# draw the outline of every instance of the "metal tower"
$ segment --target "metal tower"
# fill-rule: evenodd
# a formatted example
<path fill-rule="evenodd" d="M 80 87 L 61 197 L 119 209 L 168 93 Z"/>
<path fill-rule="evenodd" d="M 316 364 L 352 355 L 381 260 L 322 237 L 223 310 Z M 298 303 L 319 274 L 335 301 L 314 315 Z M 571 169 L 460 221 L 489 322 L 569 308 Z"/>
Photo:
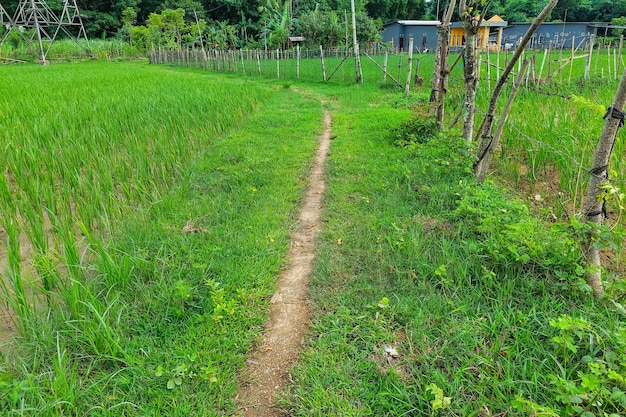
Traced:
<path fill-rule="evenodd" d="M 36 39 L 39 50 L 40 61 L 43 65 L 47 63 L 46 58 L 54 41 L 57 39 L 59 32 L 63 32 L 88 54 L 89 52 L 89 45 L 83 23 L 75 0 L 63 0 L 63 9 L 59 18 L 50 8 L 45 0 L 21 0 L 12 19 L 8 19 L 9 25 L 17 29 L 21 34 L 26 29 L 32 30 L 29 40 L 22 35 L 25 40 L 32 46 Z M 78 28 L 78 36 L 73 36 L 67 28 L 74 27 Z M 9 29 L 2 38 L 0 44 L 8 37 Z M 84 39 L 86 46 L 79 41 Z"/>
<path fill-rule="evenodd" d="M 1 4 L 0 5 L 0 25 L 4 27 L 7 32 L 13 26 L 11 17 L 8 14 Z"/>
<path fill-rule="evenodd" d="M 90 48 L 87 36 L 76 0 L 63 0 L 63 10 L 59 19 L 60 24 L 57 29 L 54 38 L 58 35 L 59 30 L 62 30 L 76 42 L 84 50 L 88 52 Z M 73 27 L 77 28 L 77 34 L 74 38 L 66 28 Z M 84 40 L 86 46 L 81 45 L 79 42 Z"/>

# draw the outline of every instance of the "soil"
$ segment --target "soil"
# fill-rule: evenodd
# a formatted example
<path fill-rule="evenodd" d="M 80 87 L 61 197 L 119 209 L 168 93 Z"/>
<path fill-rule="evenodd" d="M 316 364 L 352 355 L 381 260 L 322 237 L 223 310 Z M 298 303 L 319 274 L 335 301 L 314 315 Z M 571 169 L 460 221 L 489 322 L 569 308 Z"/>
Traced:
<path fill-rule="evenodd" d="M 300 213 L 298 229 L 292 234 L 291 244 L 288 254 L 288 267 L 282 273 L 277 283 L 277 290 L 271 299 L 270 320 L 265 324 L 266 330 L 263 339 L 253 350 L 249 356 L 246 368 L 242 375 L 238 392 L 236 396 L 241 408 L 241 416 L 260 417 L 275 417 L 287 415 L 277 403 L 278 395 L 282 393 L 290 377 L 290 370 L 298 358 L 304 336 L 307 331 L 310 317 L 310 310 L 308 300 L 308 282 L 312 272 L 315 255 L 315 241 L 321 226 L 320 219 L 326 186 L 324 175 L 326 158 L 329 152 L 332 120 L 330 114 L 327 110 L 324 117 L 325 129 L 319 137 L 319 145 L 310 176 L 309 187 Z"/>

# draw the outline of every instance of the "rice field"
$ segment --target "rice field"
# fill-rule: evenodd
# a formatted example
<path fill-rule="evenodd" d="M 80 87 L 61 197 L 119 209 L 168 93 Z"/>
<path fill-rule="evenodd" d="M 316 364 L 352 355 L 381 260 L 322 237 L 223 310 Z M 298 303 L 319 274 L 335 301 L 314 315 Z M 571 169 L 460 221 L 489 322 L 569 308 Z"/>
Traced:
<path fill-rule="evenodd" d="M 0 67 L 0 243 L 1 275 L 0 300 L 0 414 L 28 415 L 138 415 L 206 415 L 230 402 L 228 395 L 218 401 L 217 391 L 235 389 L 238 364 L 259 330 L 264 316 L 261 308 L 286 251 L 290 212 L 303 191 L 302 180 L 314 149 L 321 111 L 317 102 L 285 98 L 279 89 L 221 76 L 152 66 L 145 63 L 97 63 L 12 66 Z M 232 132 L 270 103 L 283 108 L 285 120 L 257 117 L 239 137 Z M 192 410 L 175 406 L 182 390 L 187 395 L 198 390 L 203 398 Z M 274 132 L 271 140 L 252 139 L 260 133 Z M 292 117 L 294 106 L 303 113 Z M 250 313 L 239 305 L 252 305 Z M 233 348 L 221 353 L 219 346 Z M 169 384 L 182 388 L 173 392 Z M 259 155 L 259 142 L 265 151 Z"/>
<path fill-rule="evenodd" d="M 447 220 L 421 224 L 456 207 L 458 195 L 424 186 L 434 171 L 443 182 L 450 174 L 444 145 L 431 160 L 419 162 L 390 144 L 390 131 L 428 100 L 432 55 L 417 56 L 425 86 L 414 86 L 408 98 L 385 82 L 377 66 L 363 59 L 366 87 L 351 86 L 354 68 L 349 60 L 339 67 L 340 57 L 328 59 L 329 68 L 339 68 L 335 82 L 320 84 L 320 59 L 308 58 L 309 67 L 300 67 L 300 81 L 287 75 L 296 68 L 293 60 L 284 60 L 279 81 L 257 83 L 258 74 L 213 74 L 209 71 L 134 63 L 88 63 L 0 67 L 0 239 L 2 319 L 15 328 L 11 349 L 3 348 L 7 333 L 0 333 L 0 414 L 30 415 L 173 416 L 233 414 L 238 373 L 261 327 L 275 277 L 282 267 L 294 210 L 302 196 L 323 110 L 315 97 L 323 96 L 336 114 L 337 153 L 331 156 L 330 213 L 313 291 L 318 315 L 310 345 L 303 358 L 334 359 L 326 353 L 351 340 L 355 334 L 320 330 L 327 320 L 331 329 L 344 318 L 362 331 L 367 349 L 348 348 L 356 358 L 354 364 L 336 350 L 337 362 L 318 366 L 310 381 L 300 372 L 291 403 L 299 416 L 327 406 L 346 411 L 344 400 L 355 401 L 354 414 L 378 410 L 429 413 L 424 380 L 388 373 L 389 391 L 370 383 L 381 375 L 370 359 L 383 338 L 420 342 L 423 323 L 413 319 L 440 309 L 446 323 L 457 293 L 467 291 L 467 307 L 477 300 L 518 300 L 516 284 L 529 289 L 523 312 L 545 309 L 525 336 L 538 352 L 548 344 L 534 338 L 538 331 L 551 335 L 547 321 L 576 304 L 595 313 L 588 298 L 547 273 L 547 281 L 512 260 L 491 265 L 505 285 L 501 285 L 465 241 L 453 241 Z M 586 185 L 586 170 L 617 81 L 599 70 L 583 83 L 581 60 L 575 60 L 571 82 L 566 72 L 520 92 L 495 163 L 494 177 L 514 187 L 523 198 L 543 198 L 547 219 L 562 218 L 576 210 Z M 550 397 L 544 375 L 537 375 L 531 361 L 549 355 L 528 353 L 524 342 L 519 344 L 521 362 L 511 360 L 511 381 L 538 381 L 532 392 Z M 488 381 L 472 379 L 458 391 L 465 400 L 480 383 L 481 400 L 505 411 L 514 393 L 491 395 Z M 426 356 L 415 364 L 433 362 L 439 370 L 425 372 L 450 395 L 462 381 L 448 378 L 454 371 L 463 377 L 465 369 L 452 362 L 450 370 Z M 345 386 L 359 388 L 350 372 L 366 367 L 360 393 L 329 390 L 323 378 L 334 378 L 347 365 Z M 452 122 L 462 98 L 461 71 L 458 66 L 451 74 L 447 123 Z M 447 354 L 458 354 L 476 329 L 473 315 L 463 316 L 458 345 Z M 626 180 L 622 140 L 614 151 L 612 178 Z M 406 78 L 405 56 L 390 57 L 389 66 Z M 478 108 L 486 107 L 488 81 L 484 66 Z M 413 295 L 433 293 L 432 307 L 422 309 Z M 446 327 L 432 322 L 435 330 L 427 336 L 446 341 Z M 490 284 L 472 294 L 475 274 Z M 598 68 L 609 68 L 608 54 L 598 53 Z M 378 315 L 383 298 L 398 306 Z M 505 321 L 518 322 L 504 301 Z M 428 235 L 427 226 L 443 233 L 443 240 Z M 305 95 L 293 93 L 291 83 L 308 89 Z M 329 335 L 329 348 L 316 346 L 325 336 Z M 311 389 L 317 400 L 299 393 Z M 451 190 L 467 181 L 454 179 Z M 471 410 L 471 401 L 455 409 Z M 541 286 L 541 298 L 532 295 Z M 327 289 L 319 280 L 329 278 Z"/>
<path fill-rule="evenodd" d="M 30 284 L 43 289 L 44 294 L 59 285 L 60 273 L 54 265 L 60 262 L 72 279 L 82 282 L 80 268 L 82 255 L 77 235 L 98 246 L 98 235 L 107 233 L 108 225 L 125 214 L 126 208 L 158 201 L 159 193 L 181 175 L 181 167 L 204 146 L 268 97 L 262 87 L 209 83 L 206 78 L 190 76 L 184 83 L 145 65 L 129 67 L 66 64 L 52 67 L 2 67 L 3 82 L 0 88 L 0 120 L 2 145 L 0 185 L 2 228 L 10 268 L 7 275 L 8 287 L 5 291 L 16 295 L 14 308 L 22 315 L 30 315 L 37 306 L 25 298 L 22 265 L 24 258 L 34 259 L 33 271 L 38 278 Z M 18 237 L 26 234 L 26 254 L 23 241 Z"/>

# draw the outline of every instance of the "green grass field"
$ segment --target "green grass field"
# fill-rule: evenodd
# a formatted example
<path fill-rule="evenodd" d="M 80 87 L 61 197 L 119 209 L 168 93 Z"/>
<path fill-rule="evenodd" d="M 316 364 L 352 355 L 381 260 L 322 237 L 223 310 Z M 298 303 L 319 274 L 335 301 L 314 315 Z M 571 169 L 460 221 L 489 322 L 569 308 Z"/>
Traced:
<path fill-rule="evenodd" d="M 237 377 L 265 319 L 275 280 L 282 268 L 322 122 L 322 98 L 333 115 L 333 137 L 327 171 L 328 188 L 311 292 L 314 320 L 292 382 L 281 401 L 290 415 L 347 416 L 515 415 L 618 416 L 626 409 L 624 303 L 625 290 L 619 280 L 609 282 L 612 301 L 595 302 L 583 282 L 584 265 L 572 233 L 560 223 L 545 224 L 546 212 L 559 213 L 553 195 L 545 195 L 541 206 L 523 201 L 546 185 L 531 175 L 549 167 L 559 172 L 559 191 L 573 194 L 584 188 L 584 172 L 527 144 L 515 130 L 508 130 L 493 180 L 477 187 L 471 173 L 471 149 L 451 132 L 405 149 L 394 145 L 398 128 L 428 96 L 428 87 L 417 89 L 406 99 L 399 89 L 380 87 L 379 82 L 358 86 L 279 79 L 271 80 L 141 63 L 86 63 L 0 67 L 0 143 L 3 147 L 0 181 L 0 221 L 4 311 L 10 311 L 18 330 L 12 342 L 0 349 L 0 414 L 44 416 L 212 416 L 236 414 Z M 600 119 L 586 124 L 588 109 L 606 105 L 617 83 L 595 78 L 586 86 L 559 84 L 559 93 L 584 97 L 578 100 L 543 100 L 544 93 L 522 92 L 511 123 L 560 152 L 581 156 L 599 134 Z M 451 78 L 449 119 L 455 116 L 460 74 L 456 69 Z M 616 164 L 616 178 L 626 178 Z M 536 110 L 540 96 L 544 111 Z"/>

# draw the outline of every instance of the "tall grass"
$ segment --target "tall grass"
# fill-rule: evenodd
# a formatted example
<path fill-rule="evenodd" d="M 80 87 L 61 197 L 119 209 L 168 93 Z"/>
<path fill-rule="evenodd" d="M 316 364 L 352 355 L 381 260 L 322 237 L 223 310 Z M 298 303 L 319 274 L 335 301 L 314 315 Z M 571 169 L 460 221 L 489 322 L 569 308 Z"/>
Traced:
<path fill-rule="evenodd" d="M 0 369 L 0 414 L 73 415 L 159 415 L 177 416 L 234 414 L 237 377 L 246 353 L 261 330 L 273 284 L 283 264 L 295 208 L 305 191 L 308 171 L 321 124 L 321 105 L 287 89 L 251 83 L 224 76 L 138 63 L 88 64 L 12 67 L 5 72 L 13 87 L 3 84 L 1 111 L 2 141 L 7 150 L 3 157 L 1 226 L 7 233 L 0 246 L 10 262 L 1 282 L 7 283 L 2 299 L 12 310 L 20 331 L 15 344 L 4 354 Z M 12 91 L 15 100 L 7 99 L 6 91 Z"/>
<path fill-rule="evenodd" d="M 1 198 L 0 229 L 3 233 L 2 254 L 8 261 L 3 276 L 3 300 L 13 312 L 24 338 L 38 333 L 32 321 L 39 311 L 61 312 L 72 331 L 82 334 L 91 353 L 124 361 L 115 327 L 115 317 L 110 316 L 113 309 L 88 282 L 91 272 L 85 269 L 94 256 L 100 258 L 109 268 L 100 287 L 104 291 L 126 286 L 130 278 L 127 265 L 117 263 L 104 249 L 102 241 L 109 233 L 111 224 L 122 218 L 133 207 L 159 201 L 162 192 L 177 179 L 190 159 L 230 126 L 240 121 L 245 114 L 267 99 L 267 89 L 234 82 L 216 84 L 206 78 L 192 74 L 182 80 L 148 65 L 110 66 L 99 64 L 77 65 L 66 64 L 45 68 L 35 66 L 3 67 L 0 91 L 0 141 L 4 151 L 0 157 L 0 192 Z"/>

